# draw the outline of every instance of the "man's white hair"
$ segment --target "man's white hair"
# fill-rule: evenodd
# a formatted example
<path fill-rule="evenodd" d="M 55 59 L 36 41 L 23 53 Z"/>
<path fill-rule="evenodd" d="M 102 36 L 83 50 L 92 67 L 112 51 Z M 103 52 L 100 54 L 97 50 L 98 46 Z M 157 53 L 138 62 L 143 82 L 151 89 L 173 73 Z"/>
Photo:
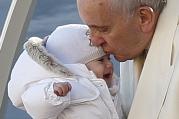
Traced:
<path fill-rule="evenodd" d="M 123 11 L 121 12 L 129 15 L 131 15 L 136 8 L 140 6 L 147 6 L 151 7 L 154 11 L 161 12 L 166 4 L 167 2 L 167 0 L 109 0 L 107 1 L 112 1 L 111 7 L 116 11 L 116 10 Z"/>

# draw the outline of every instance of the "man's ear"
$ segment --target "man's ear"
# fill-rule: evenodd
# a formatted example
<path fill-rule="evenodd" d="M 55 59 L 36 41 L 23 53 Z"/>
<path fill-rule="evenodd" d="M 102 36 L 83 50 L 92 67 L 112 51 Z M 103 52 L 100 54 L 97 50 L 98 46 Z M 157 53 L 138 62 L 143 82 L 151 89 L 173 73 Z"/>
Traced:
<path fill-rule="evenodd" d="M 153 30 L 155 26 L 156 21 L 157 19 L 156 14 L 151 7 L 145 6 L 141 6 L 143 7 L 139 7 L 137 10 L 138 22 L 140 26 L 141 31 L 147 33 L 145 32 L 149 32 L 153 31 Z"/>

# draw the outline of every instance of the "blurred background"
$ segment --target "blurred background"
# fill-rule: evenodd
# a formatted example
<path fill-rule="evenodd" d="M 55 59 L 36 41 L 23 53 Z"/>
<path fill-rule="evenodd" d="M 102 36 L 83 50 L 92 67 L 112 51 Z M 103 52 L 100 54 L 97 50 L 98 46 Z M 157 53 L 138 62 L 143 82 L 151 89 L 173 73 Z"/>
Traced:
<path fill-rule="evenodd" d="M 62 25 L 73 23 L 82 23 L 78 14 L 77 8 L 76 5 L 76 0 L 37 0 L 36 8 L 35 10 L 26 34 L 26 38 L 22 41 L 19 43 L 14 61 L 15 62 L 21 52 L 22 52 L 23 48 L 23 44 L 29 37 L 33 36 L 37 36 L 42 38 L 45 36 L 50 34 L 57 26 Z M 26 112 L 20 110 L 15 108 L 11 103 L 7 96 L 7 90 L 4 99 L 4 117 L 2 118 L 7 119 L 31 119 Z M 10 5 L 12 1 L 13 0 L 0 0 L 0 34 L 1 34 L 6 18 Z M 119 63 L 115 61 L 113 57 L 112 58 L 115 68 L 116 73 L 119 74 Z"/>

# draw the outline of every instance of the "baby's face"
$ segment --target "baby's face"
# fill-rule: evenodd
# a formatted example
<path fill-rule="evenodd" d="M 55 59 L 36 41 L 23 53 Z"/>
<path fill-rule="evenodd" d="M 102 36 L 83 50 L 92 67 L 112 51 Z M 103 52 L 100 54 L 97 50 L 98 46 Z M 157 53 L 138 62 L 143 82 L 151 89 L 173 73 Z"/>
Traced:
<path fill-rule="evenodd" d="M 86 64 L 86 65 L 89 70 L 93 71 L 98 78 L 101 78 L 105 80 L 108 86 L 110 86 L 112 78 L 113 72 L 113 65 L 111 61 L 110 60 L 110 56 L 108 55 L 106 55 L 98 59 L 92 61 Z"/>

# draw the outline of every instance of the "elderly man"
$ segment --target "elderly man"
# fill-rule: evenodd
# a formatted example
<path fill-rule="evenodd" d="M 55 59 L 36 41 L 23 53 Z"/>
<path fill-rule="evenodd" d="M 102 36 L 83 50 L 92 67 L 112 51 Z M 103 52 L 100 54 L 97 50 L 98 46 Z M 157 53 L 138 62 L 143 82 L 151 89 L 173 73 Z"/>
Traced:
<path fill-rule="evenodd" d="M 122 83 L 123 88 L 122 93 L 123 103 L 127 98 L 124 92 L 129 93 L 128 97 L 131 98 L 133 94 L 132 91 L 127 91 L 129 87 L 135 92 L 135 94 L 130 111 L 129 112 L 130 103 L 129 99 L 128 104 L 123 104 L 124 110 L 127 116 L 129 110 L 128 119 L 179 119 L 179 49 L 179 8 L 178 10 L 179 1 L 177 0 L 104 0 L 77 0 L 77 3 L 80 16 L 85 23 L 90 27 L 90 35 L 92 44 L 97 46 L 101 45 L 106 52 L 114 55 L 117 60 L 122 62 L 129 60 L 134 60 L 121 65 L 121 81 L 129 80 L 128 84 Z M 134 82 L 131 85 L 130 81 Z"/>

